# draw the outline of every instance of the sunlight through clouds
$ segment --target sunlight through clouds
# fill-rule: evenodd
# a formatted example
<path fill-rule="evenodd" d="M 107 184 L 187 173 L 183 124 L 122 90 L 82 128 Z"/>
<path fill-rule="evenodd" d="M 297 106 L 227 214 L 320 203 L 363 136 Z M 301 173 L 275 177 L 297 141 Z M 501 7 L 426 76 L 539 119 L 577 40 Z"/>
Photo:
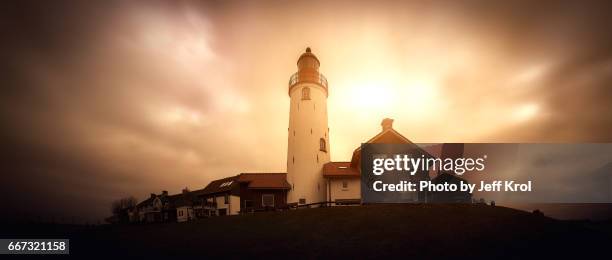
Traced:
<path fill-rule="evenodd" d="M 488 4 L 485 13 L 480 2 L 431 1 L 426 3 L 394 2 L 387 6 L 374 1 L 348 5 L 337 1 L 214 2 L 210 1 L 105 1 L 103 5 L 88 1 L 63 3 L 54 1 L 31 17 L 16 14 L 14 30 L 6 40 L 9 70 L 4 101 L 6 126 L 14 145 L 26 147 L 18 152 L 25 165 L 40 165 L 69 176 L 84 187 L 96 186 L 95 193 L 111 196 L 126 193 L 142 196 L 165 188 L 174 193 L 189 183 L 200 186 L 211 180 L 243 171 L 284 171 L 286 167 L 289 103 L 287 80 L 296 70 L 296 60 L 308 46 L 321 62 L 320 72 L 329 80 L 328 112 L 330 158 L 334 161 L 350 160 L 354 149 L 381 131 L 380 122 L 385 117 L 393 118 L 396 130 L 415 142 L 466 142 L 609 141 L 612 123 L 610 108 L 610 34 L 601 23 L 610 17 L 604 8 L 588 9 L 579 4 L 554 8 L 547 4 L 535 9 L 530 3 L 511 1 L 502 5 Z M 87 209 L 99 215 L 108 211 L 103 197 L 92 200 L 74 201 L 76 215 Z M 21 187 L 20 194 L 30 194 L 34 202 L 64 184 Z M 24 174 L 9 176 L 29 184 L 27 169 L 10 169 Z M 54 208 L 71 199 L 49 202 Z M 48 154 L 50 158 L 38 158 L 36 154 Z"/>
<path fill-rule="evenodd" d="M 533 103 L 529 103 L 518 106 L 515 110 L 512 115 L 515 122 L 523 122 L 531 119 L 538 115 L 540 108 L 537 104 Z"/>
<path fill-rule="evenodd" d="M 544 76 L 548 69 L 548 64 L 537 64 L 528 66 L 513 77 L 511 81 L 516 84 L 521 84 L 523 85 L 536 83 Z"/>
<path fill-rule="evenodd" d="M 197 111 L 193 110 L 183 107 L 173 107 L 159 113 L 159 117 L 160 121 L 159 122 L 164 125 L 167 124 L 175 125 L 176 124 L 186 124 L 198 126 L 204 125 L 209 123 L 203 115 Z"/>

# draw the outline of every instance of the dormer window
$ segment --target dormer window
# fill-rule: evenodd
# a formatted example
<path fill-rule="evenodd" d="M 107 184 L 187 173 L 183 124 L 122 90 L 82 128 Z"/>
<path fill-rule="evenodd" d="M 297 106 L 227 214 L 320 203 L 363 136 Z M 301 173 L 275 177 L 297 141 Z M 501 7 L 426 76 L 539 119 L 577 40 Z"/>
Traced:
<path fill-rule="evenodd" d="M 326 146 L 326 142 L 324 138 L 320 138 L 320 151 L 327 152 Z"/>
<path fill-rule="evenodd" d="M 219 187 L 223 187 L 230 186 L 233 182 L 234 181 L 230 181 L 222 183 Z"/>
<path fill-rule="evenodd" d="M 304 87 L 302 90 L 302 100 L 310 100 L 310 88 L 308 87 Z"/>

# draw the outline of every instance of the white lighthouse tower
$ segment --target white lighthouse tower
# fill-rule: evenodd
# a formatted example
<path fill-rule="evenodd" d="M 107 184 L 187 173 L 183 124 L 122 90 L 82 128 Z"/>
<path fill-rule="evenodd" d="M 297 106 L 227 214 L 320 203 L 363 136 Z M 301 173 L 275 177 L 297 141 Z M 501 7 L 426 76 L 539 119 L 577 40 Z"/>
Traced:
<path fill-rule="evenodd" d="M 287 171 L 287 179 L 292 187 L 288 195 L 288 203 L 310 204 L 325 201 L 327 188 L 322 175 L 322 169 L 324 164 L 330 161 L 329 133 L 327 111 L 328 84 L 326 79 L 319 71 L 320 62 L 308 47 L 305 52 L 300 56 L 297 62 L 298 71 L 291 76 L 289 83 L 290 109 L 288 136 Z"/>

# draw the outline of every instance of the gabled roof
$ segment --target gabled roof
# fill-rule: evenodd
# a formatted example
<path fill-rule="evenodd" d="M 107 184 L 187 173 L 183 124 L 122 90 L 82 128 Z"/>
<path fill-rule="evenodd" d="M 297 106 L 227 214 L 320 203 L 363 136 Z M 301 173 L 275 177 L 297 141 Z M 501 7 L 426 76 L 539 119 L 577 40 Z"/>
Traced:
<path fill-rule="evenodd" d="M 364 143 L 373 143 L 394 144 L 411 144 L 417 146 L 408 139 L 392 128 L 389 128 L 382 131 L 378 134 Z M 359 170 L 360 164 L 359 166 L 361 154 L 361 145 L 354 150 L 353 155 L 351 161 L 351 167 Z"/>
<path fill-rule="evenodd" d="M 238 178 L 240 176 L 234 176 L 225 178 L 215 180 L 211 182 L 201 191 L 199 195 L 206 195 L 218 193 L 231 191 L 238 188 L 239 187 Z"/>
<path fill-rule="evenodd" d="M 181 193 L 169 196 L 169 200 L 172 204 L 175 207 L 190 206 L 194 205 L 197 201 L 197 199 L 196 195 L 192 192 L 184 192 L 186 193 Z"/>
<path fill-rule="evenodd" d="M 350 167 L 351 163 L 352 162 L 328 162 L 330 163 L 326 163 L 323 167 L 323 176 L 332 178 L 335 177 L 358 177 L 360 176 L 359 171 L 355 169 Z"/>
<path fill-rule="evenodd" d="M 390 128 L 380 132 L 380 133 L 370 139 L 370 140 L 366 141 L 366 143 L 412 143 L 409 139 L 405 137 L 398 132 L 392 128 Z M 393 140 L 391 139 L 384 139 L 387 137 L 394 138 L 398 140 L 395 142 L 389 142 Z M 360 148 L 361 147 L 356 148 L 359 150 Z"/>
<path fill-rule="evenodd" d="M 194 196 L 196 197 L 202 194 L 204 194 L 205 188 L 202 188 L 202 189 L 191 191 L 189 193 Z"/>
<path fill-rule="evenodd" d="M 288 189 L 292 188 L 286 179 L 286 173 L 241 173 L 238 177 L 238 181 L 242 183 L 248 183 L 248 189 Z"/>
<path fill-rule="evenodd" d="M 238 195 L 241 183 L 246 184 L 248 189 L 290 189 L 291 187 L 286 178 L 286 173 L 242 173 L 238 175 L 213 181 L 209 184 L 201 191 L 197 191 L 198 195 L 206 195 L 227 192 L 231 192 Z"/>
<path fill-rule="evenodd" d="M 143 207 L 151 203 L 155 199 L 150 197 L 145 200 L 139 203 L 138 203 L 136 207 L 139 208 Z"/>
<path fill-rule="evenodd" d="M 162 202 L 160 203 L 164 203 L 168 202 L 168 195 L 163 193 L 159 194 L 153 194 L 152 192 L 151 196 L 136 205 L 137 208 L 145 207 L 145 206 L 150 205 L 155 201 L 153 200 L 158 199 Z"/>

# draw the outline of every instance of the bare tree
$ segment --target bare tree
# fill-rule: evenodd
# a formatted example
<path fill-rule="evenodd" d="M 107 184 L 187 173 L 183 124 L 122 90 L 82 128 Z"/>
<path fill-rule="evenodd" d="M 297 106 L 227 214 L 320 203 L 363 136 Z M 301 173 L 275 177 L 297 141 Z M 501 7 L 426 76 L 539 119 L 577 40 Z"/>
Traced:
<path fill-rule="evenodd" d="M 137 199 L 132 196 L 128 196 L 130 197 L 126 197 L 113 201 L 111 205 L 111 210 L 114 216 L 115 215 L 119 215 L 125 211 L 126 210 L 136 206 L 137 202 Z"/>

